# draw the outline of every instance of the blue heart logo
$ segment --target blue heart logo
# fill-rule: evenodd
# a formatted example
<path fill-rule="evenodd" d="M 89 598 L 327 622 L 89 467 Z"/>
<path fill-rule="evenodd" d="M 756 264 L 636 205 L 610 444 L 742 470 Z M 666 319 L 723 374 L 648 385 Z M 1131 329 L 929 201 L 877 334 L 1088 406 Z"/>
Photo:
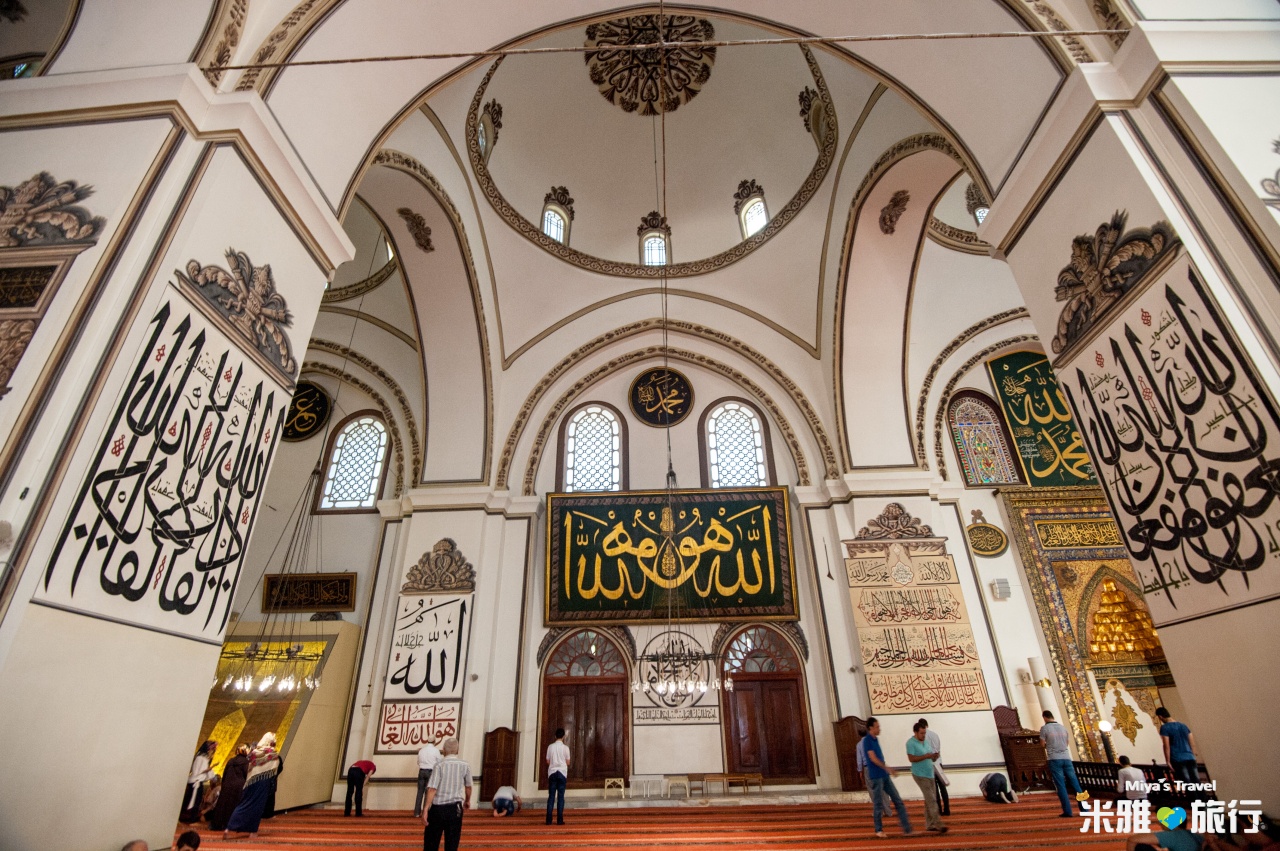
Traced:
<path fill-rule="evenodd" d="M 1181 807 L 1170 808 L 1168 807 L 1163 807 L 1158 810 L 1156 815 L 1159 822 L 1164 825 L 1166 829 L 1172 830 L 1185 823 L 1187 816 L 1186 810 Z"/>

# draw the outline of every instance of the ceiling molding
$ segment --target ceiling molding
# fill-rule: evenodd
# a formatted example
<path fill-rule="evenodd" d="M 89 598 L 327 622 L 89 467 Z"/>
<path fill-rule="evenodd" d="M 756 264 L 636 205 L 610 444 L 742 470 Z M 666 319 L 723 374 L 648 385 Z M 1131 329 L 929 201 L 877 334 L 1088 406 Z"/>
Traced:
<path fill-rule="evenodd" d="M 979 256 L 988 257 L 991 246 L 977 237 L 975 232 L 955 227 L 933 216 L 928 223 L 927 236 L 935 242 L 948 249 Z"/>
<path fill-rule="evenodd" d="M 322 297 L 322 304 L 330 304 L 360 297 L 375 289 L 387 280 L 399 268 L 396 259 L 390 259 L 386 264 L 367 278 L 339 288 L 329 288 Z"/>

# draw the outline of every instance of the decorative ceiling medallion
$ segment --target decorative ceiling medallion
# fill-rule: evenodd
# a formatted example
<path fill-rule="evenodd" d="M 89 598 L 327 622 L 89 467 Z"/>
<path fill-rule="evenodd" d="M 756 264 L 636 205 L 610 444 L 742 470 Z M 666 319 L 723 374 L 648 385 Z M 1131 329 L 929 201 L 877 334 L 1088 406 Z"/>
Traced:
<path fill-rule="evenodd" d="M 431 238 L 431 230 L 422 215 L 406 207 L 401 207 L 397 211 L 405 223 L 417 247 L 424 252 L 429 253 L 435 250 Z"/>
<path fill-rule="evenodd" d="M 966 534 L 971 548 L 975 555 L 986 557 L 995 557 L 1002 554 L 1007 550 L 1009 543 L 1008 538 L 1002 530 L 986 521 L 981 510 L 972 510 L 973 522 L 966 527 Z"/>
<path fill-rule="evenodd" d="M 332 400 L 323 388 L 309 381 L 304 380 L 298 382 L 289 408 L 281 435 L 281 439 L 287 442 L 301 442 L 323 431 L 332 411 Z"/>
<path fill-rule="evenodd" d="M 1124 232 L 1128 212 L 1117 210 L 1110 222 L 1100 225 L 1093 236 L 1079 235 L 1072 242 L 1070 263 L 1060 271 L 1054 299 L 1066 303 L 1060 314 L 1056 333 L 1051 344 L 1054 353 L 1060 353 L 1080 339 L 1117 302 L 1138 283 L 1148 270 L 1180 243 L 1168 222 L 1160 221 L 1149 228 L 1140 228 Z"/>
<path fill-rule="evenodd" d="M 698 42 L 714 39 L 714 27 L 708 20 L 687 16 L 654 15 L 650 14 L 617 19 L 592 24 L 587 27 L 584 57 L 592 83 L 596 85 L 604 98 L 626 112 L 647 116 L 673 111 L 694 98 L 709 79 L 717 48 L 701 46 Z M 625 46 L 654 44 L 659 42 L 676 43 L 677 47 L 636 50 L 616 49 Z"/>
<path fill-rule="evenodd" d="M 630 407 L 635 416 L 646 424 L 655 427 L 664 427 L 677 424 L 686 418 L 693 406 L 693 389 L 688 379 L 678 371 L 665 367 L 655 367 L 640 374 L 632 383 L 629 393 Z"/>
<path fill-rule="evenodd" d="M 764 193 L 763 188 L 753 179 L 741 181 L 734 195 L 734 210 L 735 214 L 739 214 L 744 204 L 748 201 L 755 197 L 762 197 Z"/>
<path fill-rule="evenodd" d="M 522 216 L 510 203 L 495 184 L 479 144 L 477 135 L 486 91 L 504 58 L 497 59 L 486 73 L 473 97 L 466 124 L 467 152 L 481 191 L 500 217 L 525 238 L 564 261 L 592 272 L 620 277 L 649 279 L 690 277 L 713 272 L 726 267 L 746 257 L 778 233 L 797 216 L 817 192 L 834 160 L 839 136 L 836 112 L 822 72 L 811 50 L 805 45 L 799 45 L 801 52 L 812 76 L 824 108 L 828 129 L 823 138 L 813 167 L 793 197 L 772 217 L 764 228 L 721 253 L 700 260 L 657 266 L 600 258 L 574 249 L 544 234 L 540 227 Z M 389 153 L 383 150 L 375 158 L 375 163 L 384 162 Z"/>
<path fill-rule="evenodd" d="M 895 231 L 897 222 L 905 211 L 910 198 L 908 191 L 904 190 L 898 190 L 891 197 L 889 202 L 881 211 L 879 219 L 880 230 L 887 235 L 892 235 Z"/>

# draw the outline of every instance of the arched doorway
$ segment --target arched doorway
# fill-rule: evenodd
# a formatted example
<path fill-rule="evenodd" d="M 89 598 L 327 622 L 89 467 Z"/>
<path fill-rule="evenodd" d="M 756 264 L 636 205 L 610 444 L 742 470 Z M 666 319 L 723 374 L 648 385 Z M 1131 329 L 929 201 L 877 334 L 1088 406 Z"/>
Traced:
<path fill-rule="evenodd" d="M 796 652 L 779 632 L 768 626 L 748 626 L 737 633 L 727 645 L 722 666 L 724 674 L 732 679 L 733 691 L 723 691 L 727 770 L 734 773 L 759 773 L 773 782 L 811 783 L 815 780 L 802 667 Z"/>
<path fill-rule="evenodd" d="M 544 753 L 557 728 L 564 728 L 571 755 L 569 787 L 601 787 L 605 778 L 629 775 L 628 670 L 624 656 L 609 636 L 592 629 L 584 629 L 567 636 L 550 654 L 544 669 L 542 708 L 542 733 L 537 750 L 538 788 L 546 788 Z"/>

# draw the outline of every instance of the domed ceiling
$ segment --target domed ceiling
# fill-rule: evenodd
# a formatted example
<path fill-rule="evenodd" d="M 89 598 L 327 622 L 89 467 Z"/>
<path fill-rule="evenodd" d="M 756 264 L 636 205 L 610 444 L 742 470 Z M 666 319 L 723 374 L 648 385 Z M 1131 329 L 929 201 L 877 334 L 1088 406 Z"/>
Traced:
<path fill-rule="evenodd" d="M 633 277 L 657 277 L 657 269 L 639 265 L 639 230 L 646 215 L 663 209 L 664 183 L 671 250 L 669 274 L 676 277 L 712 271 L 745 256 L 782 229 L 802 209 L 827 173 L 835 154 L 838 120 L 821 70 L 809 51 L 793 44 L 714 49 L 693 45 L 665 50 L 619 50 L 617 46 L 653 43 L 663 27 L 670 42 L 771 38 L 777 34 L 737 21 L 712 17 L 639 15 L 562 29 L 521 47 L 527 48 L 588 47 L 587 51 L 508 56 L 490 66 L 473 95 L 467 126 L 471 166 L 489 203 L 514 230 L 567 262 L 598 272 Z M 744 241 L 736 210 L 748 181 L 763 190 L 770 221 L 765 230 Z M 545 202 L 554 198 L 572 211 L 567 247 L 542 236 L 540 225 Z M 486 161 L 475 135 L 487 116 L 496 132 Z M 826 108 L 826 133 L 812 132 L 809 111 L 815 101 Z"/>

